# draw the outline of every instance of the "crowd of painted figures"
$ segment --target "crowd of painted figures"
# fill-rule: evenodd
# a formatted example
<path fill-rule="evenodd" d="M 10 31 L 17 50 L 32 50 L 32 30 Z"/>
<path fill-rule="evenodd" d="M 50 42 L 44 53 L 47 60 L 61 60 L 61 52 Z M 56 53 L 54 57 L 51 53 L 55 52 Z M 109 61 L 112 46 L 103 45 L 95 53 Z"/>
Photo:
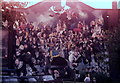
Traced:
<path fill-rule="evenodd" d="M 16 66 L 15 64 L 15 66 L 19 71 L 23 71 L 24 75 L 28 74 L 26 73 L 28 72 L 24 71 L 26 68 L 26 64 L 29 64 L 33 71 L 38 72 L 38 69 L 34 67 L 36 66 L 34 65 L 39 65 L 40 67 L 44 67 L 43 72 L 47 74 L 49 73 L 49 70 L 51 66 L 51 64 L 50 64 L 53 58 L 57 57 L 61 57 L 65 59 L 68 63 L 68 66 L 72 69 L 74 69 L 75 64 L 76 65 L 76 69 L 81 71 L 92 72 L 92 71 L 97 72 L 101 72 L 105 74 L 108 74 L 109 70 L 109 67 L 107 63 L 109 62 L 108 54 L 105 41 L 106 41 L 105 37 L 104 36 L 105 33 L 103 25 L 103 19 L 98 18 L 92 21 L 88 24 L 86 24 L 82 21 L 78 19 L 80 18 L 75 14 L 73 14 L 69 20 L 63 13 L 63 16 L 61 16 L 61 19 L 58 19 L 58 23 L 53 27 L 42 22 L 38 24 L 40 25 L 36 27 L 36 26 L 32 25 L 35 23 L 31 22 L 29 23 L 25 22 L 21 22 L 17 28 L 16 26 L 16 36 L 15 34 L 16 42 L 16 54 L 14 57 Z M 75 62 L 80 56 L 80 61 Z M 22 61 L 20 62 L 25 64 L 21 66 L 19 61 Z M 81 67 L 80 64 L 82 64 L 86 67 Z M 20 72 L 18 72 L 18 75 L 20 75 Z M 77 66 L 76 64 L 77 62 Z"/>

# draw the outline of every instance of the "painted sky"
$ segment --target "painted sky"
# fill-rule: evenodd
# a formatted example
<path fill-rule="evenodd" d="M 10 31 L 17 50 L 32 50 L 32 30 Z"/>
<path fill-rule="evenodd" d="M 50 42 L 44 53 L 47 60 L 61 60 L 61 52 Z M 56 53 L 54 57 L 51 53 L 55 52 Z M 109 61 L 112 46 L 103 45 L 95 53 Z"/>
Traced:
<path fill-rule="evenodd" d="M 120 1 L 120 0 L 78 0 L 94 8 L 99 8 L 99 9 L 111 9 L 112 8 L 112 1 Z M 29 7 L 41 1 L 43 1 L 43 0 L 4 0 L 4 1 L 20 1 L 20 2 L 24 2 L 25 1 L 25 2 L 29 2 L 29 4 L 26 6 Z M 65 4 L 64 2 L 62 3 L 63 6 Z M 51 1 L 52 1 L 52 0 Z M 53 0 L 54 1 L 54 0 Z"/>

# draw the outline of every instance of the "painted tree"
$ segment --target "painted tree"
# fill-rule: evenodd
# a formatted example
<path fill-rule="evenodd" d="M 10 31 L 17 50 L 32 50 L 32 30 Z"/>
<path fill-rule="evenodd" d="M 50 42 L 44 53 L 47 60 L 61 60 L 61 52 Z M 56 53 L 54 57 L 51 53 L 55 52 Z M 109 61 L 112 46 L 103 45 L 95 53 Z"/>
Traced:
<path fill-rule="evenodd" d="M 110 61 L 110 73 L 112 80 L 113 78 L 114 83 L 119 83 L 120 81 L 120 64 L 119 66 L 120 60 L 120 25 L 117 25 L 119 26 L 113 29 L 115 30 L 109 33 L 107 34 L 109 34 L 107 40 L 108 38 L 108 43 L 107 41 L 108 45 L 108 48 L 110 56 L 109 55 Z"/>
<path fill-rule="evenodd" d="M 15 23 L 15 21 L 19 21 L 20 22 L 25 21 L 25 17 L 23 13 L 16 10 L 18 8 L 25 8 L 23 7 L 27 6 L 27 2 L 4 2 L 3 0 L 2 5 L 2 10 L 1 8 L 2 12 L 2 24 L 3 22 L 2 26 L 3 30 L 5 28 L 7 28 L 8 32 L 8 53 L 7 57 L 8 61 L 8 67 L 9 69 L 13 69 L 14 68 L 13 64 L 14 62 L 13 57 L 16 53 L 15 47 L 16 41 L 15 36 L 16 32 L 13 27 L 13 26 Z M 6 26 L 4 26 L 4 22 L 7 22 Z"/>

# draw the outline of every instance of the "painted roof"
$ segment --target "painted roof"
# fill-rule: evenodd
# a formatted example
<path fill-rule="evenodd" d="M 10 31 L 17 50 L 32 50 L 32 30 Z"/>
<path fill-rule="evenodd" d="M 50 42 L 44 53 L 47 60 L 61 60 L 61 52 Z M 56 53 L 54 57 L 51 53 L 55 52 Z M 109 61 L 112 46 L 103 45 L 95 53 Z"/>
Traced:
<path fill-rule="evenodd" d="M 112 9 L 112 3 L 113 1 L 120 1 L 120 0 L 78 0 L 84 3 L 87 5 L 91 6 L 92 7 L 97 9 L 98 8 L 98 9 Z M 46 0 L 4 0 L 4 1 L 20 1 L 20 2 L 24 2 L 25 1 L 25 2 L 29 2 L 29 4 L 26 6 L 27 9 L 29 7 L 38 3 L 38 2 L 41 2 L 41 1 L 46 1 Z M 48 0 L 52 2 L 53 1 L 56 2 L 56 1 L 60 1 L 60 0 Z M 69 0 L 67 0 L 68 2 Z M 63 1 L 63 0 L 62 0 Z M 65 0 L 64 1 L 65 1 Z M 74 1 L 75 1 L 75 0 Z M 64 4 L 64 3 L 63 4 Z"/>

